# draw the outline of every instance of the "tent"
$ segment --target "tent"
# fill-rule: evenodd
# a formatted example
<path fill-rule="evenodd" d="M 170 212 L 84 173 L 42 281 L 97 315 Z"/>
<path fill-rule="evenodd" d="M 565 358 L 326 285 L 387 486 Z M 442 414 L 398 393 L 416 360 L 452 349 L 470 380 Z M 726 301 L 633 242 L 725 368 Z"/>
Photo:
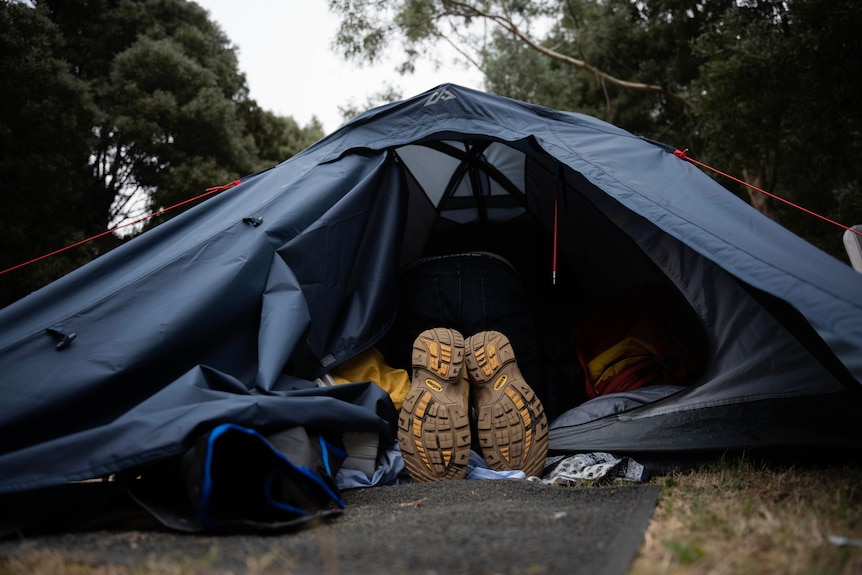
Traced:
<path fill-rule="evenodd" d="M 226 424 L 265 431 L 298 426 L 335 431 L 372 431 L 392 441 L 391 403 L 369 382 L 320 389 L 313 380 L 380 341 L 394 316 L 399 268 L 422 255 L 469 245 L 508 253 L 551 320 L 543 329 L 565 333 L 583 305 L 646 278 L 669 283 L 688 301 L 706 328 L 710 350 L 709 365 L 695 384 L 655 402 L 580 424 L 554 427 L 549 435 L 551 452 L 602 451 L 636 456 L 677 458 L 730 449 L 813 451 L 834 447 L 858 454 L 862 441 L 855 422 L 862 405 L 862 276 L 754 210 L 668 147 L 584 115 L 559 111 L 445 84 L 423 94 L 367 112 L 284 163 L 255 175 L 0 311 L 0 493 L 13 494 L 121 472 L 183 454 L 203 430 Z M 567 389 L 560 389 L 561 404 L 547 407 L 557 415 L 578 399 Z"/>

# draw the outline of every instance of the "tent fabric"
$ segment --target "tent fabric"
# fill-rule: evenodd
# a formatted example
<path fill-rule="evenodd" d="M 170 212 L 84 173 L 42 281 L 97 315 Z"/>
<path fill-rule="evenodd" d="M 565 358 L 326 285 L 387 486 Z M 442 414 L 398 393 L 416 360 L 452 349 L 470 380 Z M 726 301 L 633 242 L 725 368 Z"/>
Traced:
<path fill-rule="evenodd" d="M 280 165 L 255 175 L 0 311 L 0 494 L 100 476 L 182 453 L 199 434 L 226 422 L 268 432 L 298 426 L 340 431 L 378 431 L 392 441 L 392 404 L 385 392 L 367 382 L 321 389 L 312 380 L 371 347 L 386 333 L 397 305 L 397 276 L 400 266 L 436 250 L 456 249 L 460 237 L 480 238 L 491 249 L 512 250 L 537 298 L 559 304 L 596 300 L 639 281 L 661 279 L 685 297 L 702 320 L 710 338 L 711 360 L 699 382 L 665 399 L 594 422 L 553 429 L 550 449 L 563 452 L 678 453 L 727 448 L 821 446 L 861 447 L 852 421 L 862 402 L 862 275 L 760 214 L 666 147 L 585 115 L 558 111 L 446 84 L 419 96 L 369 111 Z M 555 208 L 559 215 L 559 281 L 551 285 L 551 248 Z"/>

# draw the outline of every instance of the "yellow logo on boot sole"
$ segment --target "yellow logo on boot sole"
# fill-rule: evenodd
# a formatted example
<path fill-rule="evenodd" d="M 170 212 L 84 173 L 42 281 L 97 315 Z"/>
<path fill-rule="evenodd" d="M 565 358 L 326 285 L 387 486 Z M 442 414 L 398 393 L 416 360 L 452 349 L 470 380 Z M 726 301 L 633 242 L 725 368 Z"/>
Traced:
<path fill-rule="evenodd" d="M 494 386 L 493 386 L 495 390 L 500 390 L 507 382 L 507 375 L 503 374 L 495 381 Z"/>
<path fill-rule="evenodd" d="M 425 385 L 432 390 L 436 392 L 442 392 L 443 388 L 442 387 L 438 382 L 433 380 L 434 379 L 427 378 L 425 381 Z"/>

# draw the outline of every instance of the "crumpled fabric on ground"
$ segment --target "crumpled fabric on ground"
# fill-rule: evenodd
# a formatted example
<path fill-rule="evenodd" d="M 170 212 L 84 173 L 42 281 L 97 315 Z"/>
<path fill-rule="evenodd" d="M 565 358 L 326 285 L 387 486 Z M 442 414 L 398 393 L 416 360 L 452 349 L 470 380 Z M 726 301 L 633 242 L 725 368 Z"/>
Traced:
<path fill-rule="evenodd" d="M 386 360 L 377 348 L 371 348 L 344 362 L 330 372 L 333 383 L 341 384 L 364 381 L 371 381 L 389 393 L 396 410 L 400 410 L 410 387 L 411 382 L 409 374 L 403 369 L 394 368 L 387 364 Z"/>
<path fill-rule="evenodd" d="M 549 457 L 542 478 L 530 478 L 530 480 L 537 481 L 556 486 L 576 486 L 589 481 L 604 482 L 610 483 L 615 481 L 640 483 L 648 480 L 650 476 L 649 472 L 643 465 L 628 457 L 619 457 L 609 453 L 598 452 Z"/>
<path fill-rule="evenodd" d="M 395 485 L 412 481 L 405 467 L 399 447 L 396 443 L 393 447 L 382 451 L 377 461 L 377 466 L 371 478 L 367 477 L 362 471 L 344 468 L 340 469 L 336 475 L 335 480 L 339 489 L 348 489 L 387 485 Z M 509 471 L 497 471 L 490 469 L 484 459 L 476 451 L 471 451 L 465 479 L 474 480 L 527 479 L 525 473 L 519 470 Z"/>
<path fill-rule="evenodd" d="M 497 471 L 490 469 L 482 456 L 471 450 L 465 479 L 480 480 L 515 479 L 526 479 L 526 474 L 522 471 L 518 470 L 504 471 Z"/>
<path fill-rule="evenodd" d="M 393 448 L 382 450 L 377 459 L 376 468 L 370 479 L 363 471 L 341 467 L 334 478 L 339 489 L 349 489 L 370 487 L 380 485 L 394 485 L 411 482 L 400 452 L 396 444 Z"/>

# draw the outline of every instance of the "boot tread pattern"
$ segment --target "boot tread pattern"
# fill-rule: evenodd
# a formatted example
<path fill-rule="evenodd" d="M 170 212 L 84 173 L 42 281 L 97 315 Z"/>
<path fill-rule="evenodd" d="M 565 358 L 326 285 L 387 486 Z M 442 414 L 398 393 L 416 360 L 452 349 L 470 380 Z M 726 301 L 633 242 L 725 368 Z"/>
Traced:
<path fill-rule="evenodd" d="M 478 438 L 485 460 L 493 470 L 522 470 L 529 476 L 540 476 L 544 468 L 548 443 L 548 423 L 542 404 L 520 373 L 511 344 L 506 336 L 498 332 L 489 331 L 477 334 L 470 338 L 466 344 L 465 363 L 474 385 L 474 406 L 478 420 Z"/>
<path fill-rule="evenodd" d="M 411 388 L 404 402 L 398 421 L 398 440 L 406 467 L 414 481 L 432 481 L 464 478 L 470 454 L 470 433 L 468 413 L 466 381 L 462 381 L 464 341 L 460 333 L 455 330 L 436 328 L 422 333 L 415 339 L 413 354 L 413 375 Z"/>

